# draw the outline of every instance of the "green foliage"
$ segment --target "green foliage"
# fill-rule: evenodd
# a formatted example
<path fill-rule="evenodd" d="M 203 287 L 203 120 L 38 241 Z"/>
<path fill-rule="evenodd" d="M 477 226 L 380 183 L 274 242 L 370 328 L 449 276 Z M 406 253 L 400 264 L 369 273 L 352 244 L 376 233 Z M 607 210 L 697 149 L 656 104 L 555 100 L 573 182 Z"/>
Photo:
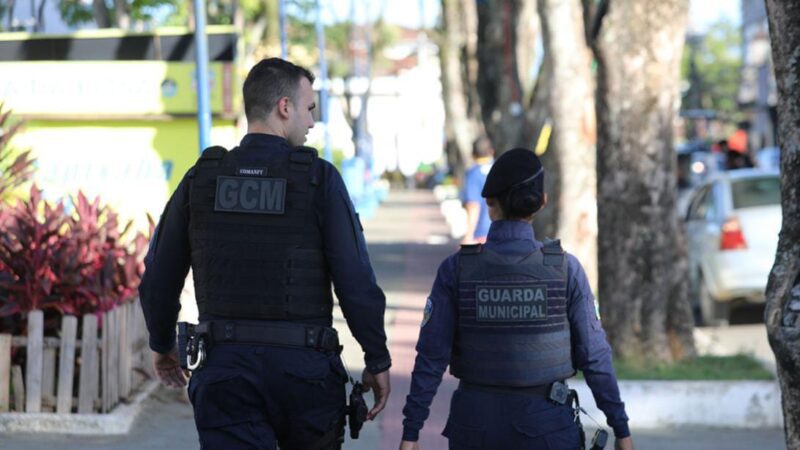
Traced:
<path fill-rule="evenodd" d="M 151 22 L 154 20 L 156 12 L 165 7 L 173 7 L 176 11 L 181 7 L 185 8 L 187 2 L 182 2 L 178 0 L 126 0 L 127 7 L 132 21 Z M 58 5 L 59 11 L 63 20 L 70 26 L 75 26 L 96 21 L 95 13 L 92 6 L 92 2 L 88 2 L 80 0 L 59 0 Z M 113 24 L 117 23 L 115 10 L 115 6 L 113 0 L 105 0 L 105 5 L 107 10 L 109 23 Z"/>
<path fill-rule="evenodd" d="M 58 4 L 59 11 L 62 18 L 69 26 L 76 26 L 85 23 L 92 22 L 94 19 L 91 7 L 91 5 L 79 0 L 60 0 Z"/>
<path fill-rule="evenodd" d="M 182 3 L 186 3 L 178 0 L 127 0 L 132 20 L 138 21 L 149 22 L 153 21 L 155 12 L 166 6 L 170 6 L 174 7 Z"/>
<path fill-rule="evenodd" d="M 734 120 L 738 112 L 737 97 L 740 82 L 741 56 L 741 39 L 740 30 L 730 22 L 723 20 L 712 25 L 706 34 L 700 38 L 695 45 L 687 41 L 682 57 L 681 74 L 682 80 L 692 83 L 691 65 L 692 59 L 696 69 L 697 79 L 684 94 L 682 104 L 683 110 L 697 107 L 716 110 L 724 117 Z M 700 105 L 696 105 L 695 95 L 699 95 Z"/>
<path fill-rule="evenodd" d="M 771 380 L 775 378 L 759 362 L 749 355 L 740 354 L 733 356 L 702 356 L 677 362 L 673 364 L 648 361 L 625 361 L 615 360 L 614 365 L 618 378 L 625 380 Z"/>
<path fill-rule="evenodd" d="M 23 122 L 18 121 L 14 122 L 11 118 L 11 111 L 3 112 L 3 106 L 0 102 L 0 202 L 6 201 L 13 195 L 15 190 L 26 183 L 32 178 L 34 167 L 34 160 L 31 156 L 29 151 L 18 152 L 11 148 L 10 143 L 13 136 L 21 129 Z"/>

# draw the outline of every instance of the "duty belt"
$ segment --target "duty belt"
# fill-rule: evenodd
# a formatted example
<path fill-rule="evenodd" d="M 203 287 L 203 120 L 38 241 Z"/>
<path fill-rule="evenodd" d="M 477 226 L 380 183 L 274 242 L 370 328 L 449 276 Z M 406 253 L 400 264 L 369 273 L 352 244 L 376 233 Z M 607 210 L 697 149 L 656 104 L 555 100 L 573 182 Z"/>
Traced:
<path fill-rule="evenodd" d="M 509 386 L 491 385 L 472 383 L 461 380 L 459 383 L 459 388 L 461 389 L 493 393 L 516 394 L 522 394 L 547 397 L 550 391 L 552 384 L 538 386 L 520 387 Z"/>
<path fill-rule="evenodd" d="M 337 331 L 330 327 L 291 323 L 268 321 L 215 320 L 203 322 L 197 325 L 179 324 L 179 329 L 186 334 L 185 346 L 186 352 L 186 367 L 190 370 L 194 370 L 202 366 L 208 349 L 216 344 L 229 343 L 244 343 L 306 348 L 322 351 L 341 351 Z"/>
<path fill-rule="evenodd" d="M 194 335 L 199 336 L 205 336 L 209 345 L 224 343 L 246 343 L 309 348 L 324 351 L 338 351 L 339 345 L 338 334 L 336 330 L 330 327 L 281 322 L 260 322 L 246 321 L 214 320 L 200 323 L 194 327 Z"/>

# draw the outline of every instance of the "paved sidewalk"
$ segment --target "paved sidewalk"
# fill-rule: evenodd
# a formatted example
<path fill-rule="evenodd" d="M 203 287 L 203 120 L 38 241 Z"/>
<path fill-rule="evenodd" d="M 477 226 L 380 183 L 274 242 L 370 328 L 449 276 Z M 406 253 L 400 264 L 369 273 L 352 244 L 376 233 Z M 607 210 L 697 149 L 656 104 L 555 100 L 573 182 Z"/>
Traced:
<path fill-rule="evenodd" d="M 396 449 L 399 444 L 402 424 L 402 411 L 407 393 L 415 354 L 414 350 L 424 305 L 440 261 L 457 249 L 457 243 L 449 239 L 449 231 L 439 211 L 439 204 L 429 191 L 401 191 L 392 193 L 386 203 L 381 206 L 373 219 L 364 222 L 371 258 L 380 284 L 387 296 L 386 322 L 394 364 L 392 370 L 392 393 L 388 407 L 375 423 L 366 424 L 358 441 L 347 441 L 344 448 L 348 450 Z M 56 447 L 60 449 L 194 449 L 198 448 L 191 408 L 183 392 L 161 388 L 148 400 L 131 433 L 127 436 L 91 437 L 16 434 L 0 436 L 0 448 L 28 450 Z M 683 449 L 688 450 L 776 450 L 785 448 L 782 430 L 675 429 L 671 430 L 634 430 L 635 441 L 639 450 Z M 426 450 L 447 449 L 446 440 L 439 435 L 446 421 L 450 397 L 456 383 L 448 374 L 443 382 L 421 436 L 422 448 Z M 354 375 L 360 373 L 363 367 L 361 350 L 350 336 L 343 318 L 339 314 L 334 322 L 345 342 L 344 359 Z M 612 442 L 606 448 L 613 448 Z"/>

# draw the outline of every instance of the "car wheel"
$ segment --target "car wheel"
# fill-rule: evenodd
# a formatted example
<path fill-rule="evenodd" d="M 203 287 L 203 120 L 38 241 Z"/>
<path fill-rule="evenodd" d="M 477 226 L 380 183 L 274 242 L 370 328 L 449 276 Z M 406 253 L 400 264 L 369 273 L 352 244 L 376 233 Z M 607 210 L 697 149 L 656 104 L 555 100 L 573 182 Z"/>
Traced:
<path fill-rule="evenodd" d="M 698 281 L 698 288 L 699 292 L 698 299 L 700 315 L 700 320 L 702 324 L 710 326 L 728 326 L 730 317 L 730 303 L 717 301 L 712 295 L 709 290 L 703 276 L 701 274 Z"/>

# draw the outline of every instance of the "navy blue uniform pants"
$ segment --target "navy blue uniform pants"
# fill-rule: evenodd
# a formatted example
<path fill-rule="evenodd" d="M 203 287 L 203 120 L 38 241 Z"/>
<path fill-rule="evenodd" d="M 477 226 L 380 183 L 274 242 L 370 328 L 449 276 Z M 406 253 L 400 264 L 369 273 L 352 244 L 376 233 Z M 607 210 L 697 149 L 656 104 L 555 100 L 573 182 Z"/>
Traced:
<path fill-rule="evenodd" d="M 557 405 L 545 399 L 542 395 L 479 391 L 460 387 L 453 394 L 448 422 L 442 434 L 449 439 L 449 448 L 453 450 L 470 449 L 499 450 L 515 449 L 536 450 L 579 450 L 580 446 L 579 430 L 574 420 L 573 409 L 565 405 Z"/>
<path fill-rule="evenodd" d="M 193 373 L 189 385 L 189 396 L 194 408 L 195 419 L 202 449 L 216 450 L 251 449 L 276 449 L 279 443 L 281 450 L 318 449 L 339 449 L 338 439 L 343 437 L 346 373 L 338 354 L 321 352 L 309 349 L 276 347 L 264 345 L 223 343 L 211 348 L 204 366 Z M 320 441 L 332 436 L 327 444 L 320 446 Z"/>

